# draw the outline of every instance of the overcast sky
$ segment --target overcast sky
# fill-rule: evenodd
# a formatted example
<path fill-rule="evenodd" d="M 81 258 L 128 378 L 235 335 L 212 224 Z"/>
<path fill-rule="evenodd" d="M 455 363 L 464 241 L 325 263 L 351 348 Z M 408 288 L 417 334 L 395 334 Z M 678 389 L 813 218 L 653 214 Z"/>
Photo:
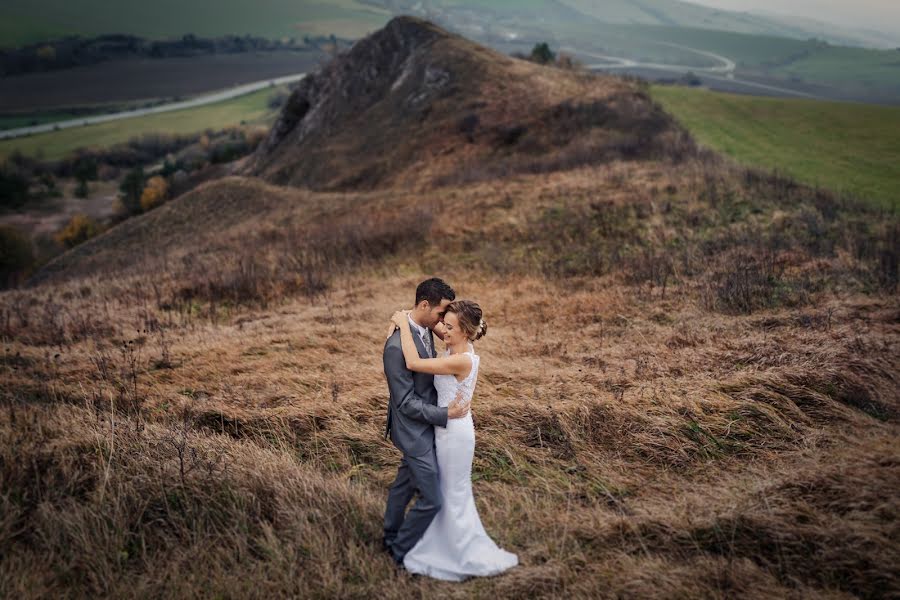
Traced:
<path fill-rule="evenodd" d="M 895 33 L 900 32 L 900 1 L 896 0 L 792 0 L 788 2 L 781 0 L 687 0 L 693 3 L 739 11 L 764 11 L 810 18 L 850 27 L 862 27 Z"/>

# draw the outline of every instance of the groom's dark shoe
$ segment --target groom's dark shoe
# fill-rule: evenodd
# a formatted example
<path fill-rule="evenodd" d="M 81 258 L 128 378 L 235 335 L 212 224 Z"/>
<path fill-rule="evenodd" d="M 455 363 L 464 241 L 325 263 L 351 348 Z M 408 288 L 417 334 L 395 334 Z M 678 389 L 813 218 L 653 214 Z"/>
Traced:
<path fill-rule="evenodd" d="M 382 538 L 381 550 L 389 555 L 395 567 L 400 571 L 404 571 L 405 569 L 402 558 L 398 560 L 393 550 L 392 545 L 392 541 L 390 541 L 386 538 Z"/>
<path fill-rule="evenodd" d="M 385 537 L 383 537 L 381 543 L 381 551 L 385 552 L 393 558 L 393 552 L 391 546 L 391 542 Z"/>

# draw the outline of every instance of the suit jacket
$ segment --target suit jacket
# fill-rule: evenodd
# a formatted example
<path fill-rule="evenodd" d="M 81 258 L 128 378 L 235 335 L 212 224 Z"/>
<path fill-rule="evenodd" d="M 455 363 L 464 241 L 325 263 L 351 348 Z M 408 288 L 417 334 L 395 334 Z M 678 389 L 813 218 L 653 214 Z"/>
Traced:
<path fill-rule="evenodd" d="M 411 456 L 420 456 L 432 450 L 434 443 L 434 426 L 446 427 L 448 416 L 448 408 L 437 406 L 437 393 L 434 387 L 433 375 L 408 370 L 401 346 L 400 331 L 396 330 L 386 342 L 383 353 L 384 372 L 388 383 L 390 395 L 385 435 L 390 437 L 395 446 L 405 454 Z M 420 338 L 410 324 L 405 325 L 410 327 L 420 358 L 429 358 Z M 434 346 L 433 333 L 429 330 L 432 350 Z M 434 349 L 430 358 L 436 357 Z"/>

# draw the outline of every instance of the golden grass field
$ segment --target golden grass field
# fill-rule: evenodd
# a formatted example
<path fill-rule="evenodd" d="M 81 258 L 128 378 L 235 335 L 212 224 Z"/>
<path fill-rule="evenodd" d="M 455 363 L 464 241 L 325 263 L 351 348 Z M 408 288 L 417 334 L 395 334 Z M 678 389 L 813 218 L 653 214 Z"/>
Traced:
<path fill-rule="evenodd" d="M 184 597 L 773 598 L 890 598 L 900 593 L 898 403 L 900 312 L 897 291 L 897 218 L 870 205 L 734 164 L 665 133 L 659 154 L 517 172 L 511 154 L 485 154 L 484 172 L 435 185 L 393 186 L 328 192 L 276 185 L 248 175 L 212 180 L 146 214 L 125 221 L 49 263 L 25 288 L 0 292 L 0 378 L 0 587 L 12 597 Z M 416 283 L 437 274 L 483 306 L 490 333 L 475 346 L 483 360 L 472 408 L 476 431 L 473 485 L 480 515 L 490 536 L 520 557 L 520 566 L 498 577 L 449 584 L 399 573 L 379 550 L 384 502 L 401 455 L 383 436 L 388 399 L 380 358 L 389 314 L 412 303 Z M 547 79 L 577 77 L 546 70 Z"/>
<path fill-rule="evenodd" d="M 18 597 L 77 592 L 114 596 L 215 594 L 222 597 L 410 595 L 540 596 L 877 597 L 896 587 L 898 302 L 895 295 L 860 292 L 852 276 L 800 304 L 732 316 L 702 307 L 700 282 L 685 281 L 662 291 L 624 282 L 623 274 L 555 279 L 517 267 L 504 274 L 467 255 L 478 219 L 513 232 L 522 212 L 590 192 L 624 201 L 652 193 L 652 172 L 617 164 L 503 184 L 480 184 L 439 194 L 429 236 L 381 262 L 338 271 L 325 292 L 310 299 L 273 271 L 280 249 L 263 223 L 288 223 L 319 211 L 318 221 L 362 203 L 379 208 L 381 228 L 404 220 L 393 207 L 410 199 L 382 193 L 336 198 L 270 188 L 244 227 L 240 220 L 196 244 L 222 247 L 193 259 L 151 253 L 131 266 L 3 294 L 5 405 L 2 413 L 4 508 L 0 581 Z M 405 304 L 420 279 L 437 272 L 486 309 L 491 333 L 477 346 L 484 359 L 473 409 L 477 434 L 474 483 L 480 513 L 491 536 L 520 555 L 522 566 L 503 576 L 455 586 L 396 574 L 378 550 L 381 509 L 400 454 L 382 438 L 387 397 L 379 360 L 387 314 Z M 854 264 L 849 256 L 794 261 L 792 269 L 824 273 Z M 163 207 L 173 213 L 208 208 L 227 183 L 204 199 L 202 190 Z M 257 288 L 245 302 L 230 301 L 226 281 L 241 271 Z M 232 234 L 268 256 L 259 263 L 243 263 Z M 603 191 L 615 173 L 644 174 L 648 181 Z"/>

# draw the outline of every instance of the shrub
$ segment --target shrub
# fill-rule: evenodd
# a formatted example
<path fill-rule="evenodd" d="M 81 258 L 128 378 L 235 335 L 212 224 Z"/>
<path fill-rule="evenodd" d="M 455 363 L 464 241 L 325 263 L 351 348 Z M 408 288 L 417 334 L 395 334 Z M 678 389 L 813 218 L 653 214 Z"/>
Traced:
<path fill-rule="evenodd" d="M 174 156 L 170 153 L 171 154 L 167 154 L 164 160 L 162 169 L 160 173 L 163 177 L 168 177 L 174 173 L 178 171 L 178 164 Z"/>
<path fill-rule="evenodd" d="M 87 198 L 89 194 L 89 187 L 86 180 L 79 180 L 75 188 L 74 192 L 77 198 Z"/>
<path fill-rule="evenodd" d="M 36 194 L 42 197 L 60 197 L 62 193 L 57 186 L 56 179 L 50 171 L 42 171 L 37 175 L 37 180 L 40 187 L 37 191 Z"/>
<path fill-rule="evenodd" d="M 141 210 L 141 197 L 143 193 L 145 185 L 145 177 L 143 167 L 139 165 L 128 172 L 119 187 L 119 198 L 126 211 L 130 214 L 138 214 Z"/>
<path fill-rule="evenodd" d="M 166 198 L 168 191 L 168 184 L 164 177 L 158 175 L 150 178 L 141 195 L 140 204 L 142 210 L 147 211 L 161 204 Z"/>
<path fill-rule="evenodd" d="M 0 225 L 0 286 L 7 287 L 18 285 L 29 273 L 34 263 L 34 255 L 31 242 L 18 230 L 10 226 Z"/>
<path fill-rule="evenodd" d="M 205 151 L 201 146 L 194 144 L 178 153 L 176 165 L 188 172 L 196 170 L 204 166 L 207 160 L 207 156 Z"/>
<path fill-rule="evenodd" d="M 555 59 L 555 55 L 549 47 L 549 46 L 546 42 L 542 42 L 535 45 L 532 50 L 530 55 L 530 59 L 535 62 L 542 64 L 552 63 Z"/>
<path fill-rule="evenodd" d="M 710 273 L 705 288 L 701 290 L 701 300 L 706 309 L 729 314 L 749 314 L 759 309 L 772 308 L 780 305 L 796 306 L 807 302 L 811 285 L 809 282 L 791 280 L 785 277 L 785 262 L 776 257 L 774 252 L 765 250 L 758 254 L 739 252 L 732 254 L 719 269 Z"/>
<path fill-rule="evenodd" d="M 30 182 L 28 177 L 24 171 L 11 163 L 7 162 L 0 165 L 0 208 L 15 209 L 22 207 L 28 201 L 29 197 L 28 191 Z"/>
<path fill-rule="evenodd" d="M 67 248 L 71 248 L 89 239 L 99 233 L 100 229 L 96 222 L 84 214 L 75 214 L 66 226 L 56 234 L 56 240 L 61 244 Z"/>
<path fill-rule="evenodd" d="M 582 64 L 572 56 L 568 54 L 564 53 L 560 53 L 557 57 L 556 62 L 557 67 L 567 70 L 577 70 L 582 68 Z"/>
<path fill-rule="evenodd" d="M 80 154 L 76 159 L 73 168 L 73 175 L 80 181 L 94 181 L 98 179 L 98 162 L 97 157 L 89 154 Z"/>
<path fill-rule="evenodd" d="M 214 164 L 228 162 L 236 159 L 248 153 L 250 149 L 244 140 L 241 138 L 236 140 L 230 139 L 214 142 L 209 148 L 209 161 Z"/>

